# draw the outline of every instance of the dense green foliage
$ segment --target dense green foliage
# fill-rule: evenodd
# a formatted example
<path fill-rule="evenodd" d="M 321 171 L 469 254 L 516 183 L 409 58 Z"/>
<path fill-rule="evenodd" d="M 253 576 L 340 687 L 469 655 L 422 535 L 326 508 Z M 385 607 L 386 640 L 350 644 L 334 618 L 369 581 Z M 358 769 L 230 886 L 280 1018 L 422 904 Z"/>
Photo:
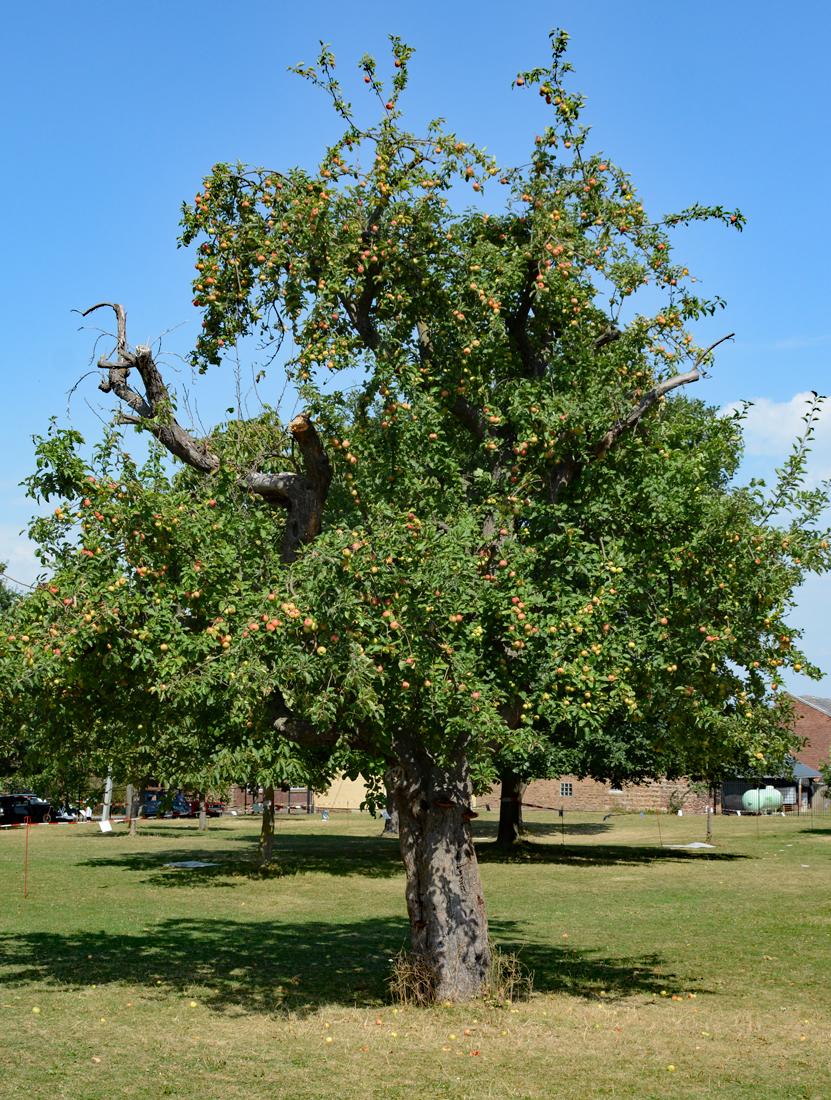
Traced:
<path fill-rule="evenodd" d="M 521 74 L 516 85 L 537 88 L 551 115 L 525 166 L 501 171 L 487 154 L 433 122 L 424 139 L 403 131 L 398 121 L 411 50 L 393 38 L 395 72 L 388 98 L 371 57 L 361 61 L 367 82 L 384 104 L 381 124 L 362 131 L 335 82 L 330 52 L 301 73 L 328 91 L 347 128 L 314 171 L 272 172 L 218 164 L 184 217 L 183 244 L 198 244 L 195 300 L 206 312 L 193 363 L 205 372 L 246 334 L 259 333 L 280 353 L 336 467 L 321 534 L 288 569 L 278 562 L 283 517 L 241 486 L 245 471 L 295 469 L 288 437 L 273 412 L 216 430 L 208 445 L 223 461 L 214 476 L 168 471 L 158 457 L 139 469 L 110 435 L 87 465 L 75 433 L 54 430 L 40 442 L 32 496 L 61 501 L 53 515 L 32 525 L 50 581 L 6 615 L 2 651 L 6 708 L 48 752 L 93 751 L 135 776 L 151 768 L 162 776 L 311 775 L 321 782 L 336 768 L 377 778 L 395 757 L 394 739 L 406 730 L 438 761 L 465 743 L 477 786 L 494 781 L 498 754 L 617 781 L 663 774 L 709 776 L 782 757 L 792 743 L 791 720 L 776 694 L 783 665 L 812 671 L 786 621 L 794 589 L 808 572 L 828 568 L 828 543 L 816 522 L 827 497 L 801 490 L 806 448 L 797 447 L 774 493 L 732 485 L 741 452 L 741 418 L 724 418 L 665 382 L 680 372 L 693 383 L 713 353 L 697 346 L 689 327 L 722 304 L 696 296 L 688 269 L 672 259 L 671 228 L 711 218 L 741 228 L 740 213 L 698 206 L 653 221 L 624 172 L 588 148 L 579 99 L 563 87 L 565 35 L 558 35 L 551 68 Z M 330 744 L 302 751 L 272 734 L 268 704 L 276 692 Z M 506 189 L 500 213 L 451 207 L 465 185 L 476 195 Z M 632 310 L 631 295 L 646 286 L 662 303 L 648 315 Z"/>

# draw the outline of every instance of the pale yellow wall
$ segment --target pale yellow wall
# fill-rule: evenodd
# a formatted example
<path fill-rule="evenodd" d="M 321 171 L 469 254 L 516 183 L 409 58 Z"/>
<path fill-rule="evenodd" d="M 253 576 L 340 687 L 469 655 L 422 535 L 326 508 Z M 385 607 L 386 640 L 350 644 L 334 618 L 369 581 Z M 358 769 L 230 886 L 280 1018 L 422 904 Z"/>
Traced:
<path fill-rule="evenodd" d="M 357 811 L 366 797 L 366 785 L 361 775 L 355 780 L 342 776 L 335 780 L 330 788 L 321 794 L 315 796 L 315 805 L 317 809 L 333 808 L 346 809 Z"/>
<path fill-rule="evenodd" d="M 332 808 L 358 810 L 366 798 L 366 783 L 360 775 L 355 781 L 342 776 L 335 780 L 331 787 L 323 793 L 315 796 L 315 805 L 316 809 Z M 477 801 L 474 796 L 471 800 L 472 809 L 476 807 Z"/>

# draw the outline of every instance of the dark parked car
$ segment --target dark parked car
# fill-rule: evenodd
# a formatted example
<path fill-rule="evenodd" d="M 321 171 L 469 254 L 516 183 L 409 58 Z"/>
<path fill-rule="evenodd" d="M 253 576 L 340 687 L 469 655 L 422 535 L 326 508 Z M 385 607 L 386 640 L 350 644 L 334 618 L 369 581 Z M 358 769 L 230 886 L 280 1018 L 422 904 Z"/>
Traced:
<path fill-rule="evenodd" d="M 8 825 L 23 824 L 27 816 L 33 824 L 51 820 L 52 807 L 50 803 L 30 794 L 13 794 L 9 795 L 0 795 L 0 825 Z"/>
<path fill-rule="evenodd" d="M 191 815 L 191 806 L 190 801 L 180 794 L 171 795 L 166 790 L 151 790 L 145 792 L 144 816 L 150 818 L 169 814 L 174 817 L 187 816 Z"/>

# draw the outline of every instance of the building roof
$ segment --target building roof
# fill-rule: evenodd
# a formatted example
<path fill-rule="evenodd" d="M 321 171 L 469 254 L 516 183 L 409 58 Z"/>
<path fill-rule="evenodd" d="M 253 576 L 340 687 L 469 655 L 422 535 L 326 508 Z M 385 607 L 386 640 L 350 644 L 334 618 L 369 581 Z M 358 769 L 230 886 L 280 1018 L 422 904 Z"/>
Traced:
<path fill-rule="evenodd" d="M 792 774 L 794 779 L 822 779 L 821 773 L 800 761 L 787 757 L 788 763 L 792 765 Z"/>
<path fill-rule="evenodd" d="M 802 696 L 798 696 L 792 695 L 791 697 L 806 703 L 810 706 L 830 716 L 831 716 L 831 699 L 806 695 Z"/>
<path fill-rule="evenodd" d="M 781 770 L 776 774 L 754 777 L 737 774 L 733 778 L 750 782 L 757 782 L 773 780 L 818 780 L 822 778 L 821 773 L 808 765 L 790 756 L 786 756 Z"/>

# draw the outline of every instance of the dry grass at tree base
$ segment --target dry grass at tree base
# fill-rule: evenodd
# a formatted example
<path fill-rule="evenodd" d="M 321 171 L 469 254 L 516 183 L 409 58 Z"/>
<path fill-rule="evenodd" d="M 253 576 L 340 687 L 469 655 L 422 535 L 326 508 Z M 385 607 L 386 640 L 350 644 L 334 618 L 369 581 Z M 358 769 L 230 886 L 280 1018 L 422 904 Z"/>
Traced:
<path fill-rule="evenodd" d="M 736 818 L 714 820 L 715 851 L 660 850 L 654 818 L 569 815 L 562 835 L 558 818 L 538 813 L 529 822 L 536 844 L 506 860 L 486 842 L 495 835 L 495 818 L 484 814 L 476 824 L 494 941 L 534 972 L 534 994 L 526 1001 L 423 1009 L 392 1006 L 386 988 L 391 960 L 407 941 L 402 879 L 396 841 L 380 837 L 380 823 L 361 816 L 283 821 L 276 841 L 280 870 L 262 876 L 253 872 L 258 821 L 224 818 L 201 836 L 191 822 L 148 823 L 133 840 L 119 827 L 105 837 L 96 826 L 37 826 L 29 837 L 29 899 L 22 901 L 24 838 L 20 830 L 0 834 L 0 1097 L 82 1100 L 159 1097 L 241 1100 L 290 1097 L 320 1100 L 484 1100 L 488 1098 L 710 1098 L 782 1100 L 831 1097 L 829 825 L 791 818 L 759 820 Z M 662 818 L 664 844 L 705 839 L 703 817 Z M 219 865 L 189 872 L 163 866 L 178 859 L 203 859 Z"/>

